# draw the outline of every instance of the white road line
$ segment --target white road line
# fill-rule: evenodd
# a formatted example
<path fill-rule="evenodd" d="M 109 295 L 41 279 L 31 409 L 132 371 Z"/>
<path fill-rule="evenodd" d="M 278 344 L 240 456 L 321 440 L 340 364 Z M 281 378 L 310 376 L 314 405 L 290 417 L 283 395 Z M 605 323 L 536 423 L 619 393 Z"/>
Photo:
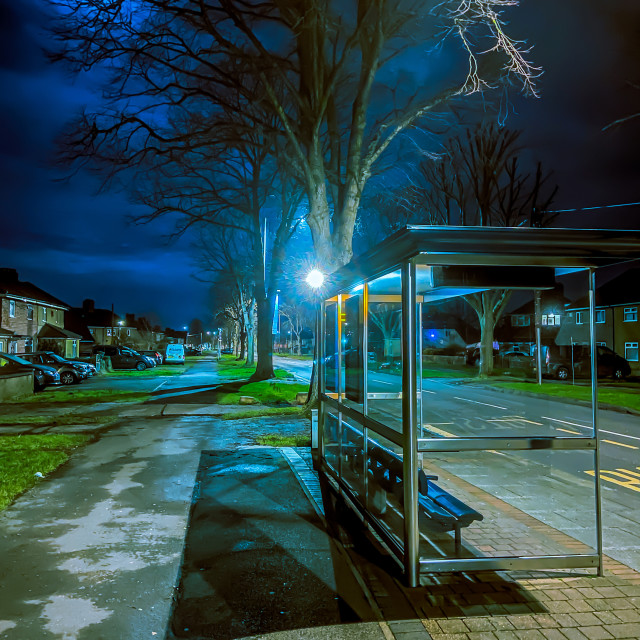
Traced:
<path fill-rule="evenodd" d="M 436 392 L 428 390 L 423 390 L 422 393 L 436 394 Z"/>
<path fill-rule="evenodd" d="M 167 382 L 166 380 L 162 382 L 156 387 L 152 390 L 152 393 L 156 391 L 162 387 Z"/>
<path fill-rule="evenodd" d="M 561 420 L 545 416 L 542 416 L 542 418 L 569 425 L 574 426 L 590 431 L 592 430 L 592 426 L 587 426 L 576 423 Z M 640 437 L 628 435 L 603 429 L 599 429 L 599 433 L 604 433 L 634 440 L 640 441 Z"/>
<path fill-rule="evenodd" d="M 505 407 L 490 404 L 471 400 L 465 398 L 457 397 L 454 396 L 454 398 L 460 400 L 480 405 L 486 406 L 503 410 L 507 410 L 507 408 Z"/>
<path fill-rule="evenodd" d="M 395 383 L 380 380 L 376 380 L 373 382 L 377 383 L 389 385 L 393 385 Z"/>
<path fill-rule="evenodd" d="M 580 424 L 553 418 L 545 416 L 540 416 L 544 419 L 546 419 L 563 424 L 578 427 L 584 429 L 591 430 L 592 428 L 591 426 L 587 426 Z"/>

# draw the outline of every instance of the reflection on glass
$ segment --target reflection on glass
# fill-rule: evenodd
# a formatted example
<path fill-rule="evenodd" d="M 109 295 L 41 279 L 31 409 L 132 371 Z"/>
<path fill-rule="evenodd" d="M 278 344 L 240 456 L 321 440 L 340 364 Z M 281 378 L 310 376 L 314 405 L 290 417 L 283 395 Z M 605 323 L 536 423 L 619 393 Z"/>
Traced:
<path fill-rule="evenodd" d="M 365 465 L 364 442 L 362 427 L 356 424 L 349 424 L 343 421 L 342 428 L 342 478 L 351 489 L 360 502 L 364 504 L 365 500 L 364 494 L 365 488 Z"/>
<path fill-rule="evenodd" d="M 338 314 L 337 303 L 331 302 L 326 304 L 325 311 L 325 339 L 324 362 L 324 389 L 326 393 L 337 393 L 338 389 Z"/>
<path fill-rule="evenodd" d="M 367 472 L 368 476 L 367 509 L 383 524 L 400 544 L 403 540 L 404 523 L 403 490 L 403 456 L 401 448 L 381 436 L 369 431 L 369 438 L 367 444 Z"/>
<path fill-rule="evenodd" d="M 369 282 L 368 307 L 366 311 L 368 318 L 368 367 L 367 371 L 368 415 L 382 423 L 398 431 L 402 431 L 402 406 L 401 402 L 402 380 L 402 327 L 401 280 L 400 271 L 396 271 Z"/>
<path fill-rule="evenodd" d="M 329 466 L 333 468 L 336 473 L 339 473 L 340 441 L 340 424 L 337 416 L 331 413 L 327 413 L 325 419 L 323 435 L 324 443 L 324 457 Z"/>
<path fill-rule="evenodd" d="M 362 308 L 363 298 L 361 294 L 348 297 L 344 302 L 343 345 L 343 359 L 345 371 L 345 397 L 357 404 L 363 404 L 364 384 L 363 337 L 363 319 Z"/>

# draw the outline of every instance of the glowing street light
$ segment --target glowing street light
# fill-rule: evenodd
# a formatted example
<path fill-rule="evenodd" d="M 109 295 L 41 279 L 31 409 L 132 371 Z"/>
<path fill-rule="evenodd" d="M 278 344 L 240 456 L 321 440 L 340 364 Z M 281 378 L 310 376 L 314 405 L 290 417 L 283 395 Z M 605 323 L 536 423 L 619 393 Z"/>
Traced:
<path fill-rule="evenodd" d="M 308 274 L 306 278 L 306 282 L 311 288 L 315 289 L 319 289 L 323 284 L 325 278 L 323 273 L 317 269 L 312 269 Z"/>

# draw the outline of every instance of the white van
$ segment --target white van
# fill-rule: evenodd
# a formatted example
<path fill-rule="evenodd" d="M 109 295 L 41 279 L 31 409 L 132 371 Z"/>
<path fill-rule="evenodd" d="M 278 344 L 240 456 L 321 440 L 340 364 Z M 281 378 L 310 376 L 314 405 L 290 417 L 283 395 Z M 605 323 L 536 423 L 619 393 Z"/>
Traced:
<path fill-rule="evenodd" d="M 166 346 L 164 362 L 167 363 L 172 363 L 185 364 L 185 352 L 184 345 L 180 344 L 169 344 Z"/>

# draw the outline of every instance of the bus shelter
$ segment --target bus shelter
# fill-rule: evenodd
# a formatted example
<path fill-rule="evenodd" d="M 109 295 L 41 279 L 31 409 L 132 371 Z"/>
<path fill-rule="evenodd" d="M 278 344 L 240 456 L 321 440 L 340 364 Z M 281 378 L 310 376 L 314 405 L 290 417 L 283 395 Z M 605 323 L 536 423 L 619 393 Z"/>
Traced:
<path fill-rule="evenodd" d="M 598 376 L 625 374 L 606 370 L 606 345 L 597 345 L 595 303 L 596 270 L 640 258 L 640 237 L 633 231 L 515 228 L 414 226 L 405 228 L 334 274 L 321 302 L 319 371 L 320 379 L 319 434 L 320 470 L 345 500 L 379 536 L 403 568 L 409 586 L 418 586 L 421 573 L 592 568 L 602 573 L 602 535 L 600 505 L 597 390 Z M 587 299 L 589 312 L 570 312 L 568 301 Z M 568 403 L 569 388 L 583 400 Z"/>

